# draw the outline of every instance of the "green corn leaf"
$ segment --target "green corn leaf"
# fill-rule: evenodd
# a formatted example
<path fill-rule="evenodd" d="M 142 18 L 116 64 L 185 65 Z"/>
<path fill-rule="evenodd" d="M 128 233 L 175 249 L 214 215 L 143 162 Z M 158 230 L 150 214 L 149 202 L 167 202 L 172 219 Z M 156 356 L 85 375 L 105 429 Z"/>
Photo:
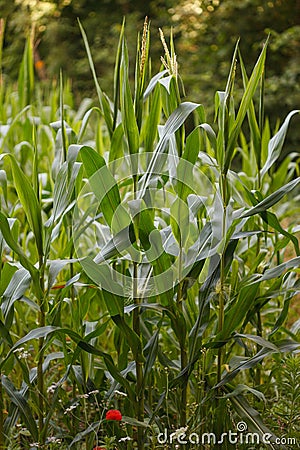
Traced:
<path fill-rule="evenodd" d="M 85 46 L 86 51 L 95 86 L 98 97 L 99 102 L 101 111 L 104 116 L 105 121 L 110 135 L 111 136 L 113 132 L 113 122 L 110 105 L 108 99 L 103 93 L 98 81 L 92 56 L 87 37 L 83 27 L 78 18 L 78 22 Z"/>
<path fill-rule="evenodd" d="M 46 337 L 50 334 L 60 329 L 58 328 L 60 327 L 52 326 L 46 326 L 42 327 L 36 328 L 32 330 L 25 336 L 17 341 L 14 345 L 11 350 L 12 351 L 16 350 L 19 347 L 29 341 L 33 339 L 45 338 Z"/>
<path fill-rule="evenodd" d="M 225 316 L 223 329 L 216 335 L 216 340 L 221 342 L 225 341 L 230 337 L 232 332 L 237 330 L 237 329 L 243 322 L 245 318 L 245 313 L 253 306 L 254 302 L 256 296 L 258 291 L 259 283 L 254 281 L 251 284 L 251 278 L 248 283 L 243 286 L 239 288 L 239 293 L 237 298 L 234 304 L 231 308 L 227 308 L 225 312 Z"/>
<path fill-rule="evenodd" d="M 153 176 L 161 174 L 162 166 L 161 168 L 162 160 L 161 155 L 165 152 L 169 141 L 173 133 L 174 133 L 182 126 L 186 119 L 195 109 L 199 107 L 199 104 L 194 103 L 190 102 L 185 102 L 180 104 L 176 110 L 170 115 L 166 123 L 163 128 L 160 138 L 152 157 L 148 167 L 147 171 L 143 176 L 139 182 L 140 187 L 139 194 L 141 199 L 144 195 L 147 187 Z"/>
<path fill-rule="evenodd" d="M 144 377 L 143 382 L 145 387 L 149 374 L 150 374 L 158 354 L 159 330 L 157 330 L 150 339 L 147 343 L 145 347 L 143 352 L 145 356 L 146 359 L 144 369 Z"/>
<path fill-rule="evenodd" d="M 170 95 L 170 93 L 171 83 L 174 77 L 174 75 L 169 75 L 169 76 L 161 78 L 158 80 L 159 84 L 161 84 L 166 90 L 169 95 Z"/>
<path fill-rule="evenodd" d="M 135 361 L 142 363 L 144 362 L 144 358 L 142 353 L 141 342 L 139 337 L 126 322 L 122 316 L 120 315 L 114 315 L 116 316 L 112 316 L 112 319 L 117 326 L 119 327 L 127 341 L 130 347 L 134 357 Z"/>
<path fill-rule="evenodd" d="M 2 321 L 0 319 L 0 331 L 1 337 L 4 341 L 5 342 L 11 347 L 13 346 L 13 341 L 8 329 Z"/>
<path fill-rule="evenodd" d="M 10 125 L 7 125 L 8 129 L 7 133 L 4 136 L 1 143 L 1 147 L 4 149 L 7 142 L 10 136 L 14 133 L 16 129 L 19 125 L 20 119 L 26 113 L 30 110 L 32 109 L 32 105 L 27 105 L 19 112 L 15 115 Z"/>
<path fill-rule="evenodd" d="M 254 389 L 246 385 L 242 384 L 237 384 L 239 385 L 235 386 L 234 390 L 225 395 L 224 398 L 236 397 L 237 396 L 245 392 L 248 393 L 248 392 L 251 393 L 259 399 L 266 403 L 266 399 L 264 394 L 256 389 Z"/>
<path fill-rule="evenodd" d="M 43 230 L 41 212 L 41 208 L 37 197 L 28 179 L 20 168 L 15 158 L 12 154 L 1 154 L 1 159 L 5 157 L 9 158 L 11 163 L 11 167 L 13 175 L 14 183 L 16 189 L 21 203 L 26 215 L 28 222 L 33 233 L 35 237 L 35 240 L 39 255 L 43 255 Z"/>
<path fill-rule="evenodd" d="M 101 112 L 99 108 L 97 107 L 92 107 L 84 114 L 78 135 L 77 140 L 78 145 L 81 141 L 88 125 L 88 123 L 92 114 L 95 112 L 99 114 L 101 114 Z"/>
<path fill-rule="evenodd" d="M 184 247 L 189 235 L 189 209 L 187 205 L 184 201 L 177 197 L 172 204 L 170 210 L 170 214 L 171 216 L 170 221 L 173 234 L 180 246 L 180 247 Z"/>
<path fill-rule="evenodd" d="M 73 448 L 74 444 L 78 443 L 79 442 L 85 438 L 90 434 L 93 433 L 93 436 L 99 430 L 103 421 L 101 420 L 97 422 L 94 422 L 87 427 L 86 429 L 76 434 L 76 435 L 70 444 L 68 448 L 71 449 Z"/>
<path fill-rule="evenodd" d="M 287 270 L 298 268 L 300 265 L 300 256 L 293 258 L 273 268 L 269 269 L 264 272 L 264 274 L 259 277 L 259 282 L 264 281 L 279 277 Z"/>
<path fill-rule="evenodd" d="M 169 72 L 167 70 L 163 70 L 152 77 L 144 93 L 144 101 L 147 99 L 155 88 L 160 79 L 166 74 Z"/>
<path fill-rule="evenodd" d="M 257 164 L 259 170 L 261 166 L 261 136 L 259 127 L 257 122 L 253 100 L 251 100 L 247 112 L 248 120 L 251 132 L 251 137 L 253 144 Z M 249 80 L 246 71 L 242 58 L 240 51 L 239 53 L 239 59 L 240 61 L 243 80 L 244 89 L 246 89 Z"/>
<path fill-rule="evenodd" d="M 12 403 L 14 403 L 17 407 L 27 428 L 30 432 L 32 437 L 36 442 L 38 439 L 38 432 L 36 423 L 32 414 L 32 412 L 26 398 L 15 388 L 13 384 L 6 376 L 2 376 L 2 384 L 6 392 Z"/>
<path fill-rule="evenodd" d="M 274 335 L 280 328 L 284 323 L 290 311 L 290 303 L 296 292 L 299 292 L 299 286 L 298 279 L 292 287 L 291 285 L 290 291 L 287 292 L 284 296 L 284 302 L 283 306 L 271 332 L 270 331 L 270 336 Z"/>
<path fill-rule="evenodd" d="M 15 301 L 20 299 L 24 294 L 30 285 L 31 279 L 30 273 L 26 269 L 22 268 L 16 271 L 13 275 L 6 289 L 3 294 L 3 301 L 1 305 L 1 309 L 5 318 L 6 318 L 9 312 Z"/>
<path fill-rule="evenodd" d="M 5 171 L 4 170 L 0 170 L 0 185 L 2 189 L 3 195 L 6 205 L 7 205 L 8 198 L 7 181 L 7 176 Z"/>
<path fill-rule="evenodd" d="M 268 435 L 270 437 L 270 441 L 269 448 L 273 450 L 278 450 L 283 448 L 283 446 L 270 443 L 276 441 L 277 437 L 265 426 L 258 412 L 253 408 L 251 406 L 241 393 L 238 395 L 229 397 L 233 407 L 241 418 L 245 419 L 249 425 L 249 428 L 255 432 L 259 432 L 258 433 L 260 437 Z M 226 385 L 225 392 L 231 393 L 234 389 Z"/>
<path fill-rule="evenodd" d="M 227 145 L 223 171 L 225 174 L 228 171 L 235 148 L 236 142 L 239 135 L 244 118 L 248 111 L 256 89 L 258 85 L 260 79 L 264 71 L 265 62 L 268 40 L 267 40 L 255 66 L 251 75 L 248 83 L 242 98 L 236 118 L 232 127 L 229 131 L 228 143 Z"/>
<path fill-rule="evenodd" d="M 270 139 L 268 146 L 268 154 L 267 159 L 261 171 L 261 177 L 263 177 L 276 161 L 280 155 L 284 142 L 290 121 L 292 117 L 300 112 L 300 110 L 294 110 L 289 113 L 286 118 L 284 122 L 277 133 Z"/>
<path fill-rule="evenodd" d="M 254 342 L 260 346 L 265 348 L 270 349 L 276 352 L 280 351 L 279 350 L 277 346 L 273 343 L 265 339 L 260 336 L 248 334 L 240 334 L 238 333 L 234 335 L 237 338 L 243 338 L 248 339 Z"/>
<path fill-rule="evenodd" d="M 37 269 L 33 265 L 27 257 L 19 245 L 15 240 L 11 231 L 7 218 L 0 212 L 0 229 L 4 239 L 9 247 L 19 256 L 20 262 L 23 266 L 23 267 L 29 271 L 31 275 L 36 287 L 39 286 L 39 273 Z"/>
<path fill-rule="evenodd" d="M 264 281 L 280 277 L 286 270 L 297 268 L 300 264 L 300 257 L 296 257 L 271 269 L 269 269 L 262 275 L 252 277 L 252 283 L 250 278 L 248 283 L 244 286 L 240 287 L 238 296 L 233 306 L 226 309 L 225 314 L 224 326 L 221 332 L 217 334 L 216 341 L 225 341 L 230 337 L 232 332 L 236 331 L 239 326 L 241 325 L 245 318 L 245 311 L 248 311 L 251 307 L 257 294 L 259 285 L 263 281 Z"/>
<path fill-rule="evenodd" d="M 122 48 L 122 52 L 120 72 L 120 82 L 121 104 L 121 110 L 122 122 L 125 135 L 127 139 L 130 154 L 138 153 L 139 147 L 139 131 L 135 115 L 134 107 L 129 83 L 129 69 L 127 45 L 123 37 Z"/>
<path fill-rule="evenodd" d="M 260 215 L 265 222 L 272 227 L 277 231 L 288 238 L 293 244 L 294 246 L 295 251 L 298 257 L 300 254 L 299 243 L 297 238 L 294 234 L 289 232 L 282 228 L 278 219 L 275 214 L 272 213 L 268 211 L 265 212 L 267 213 L 260 213 Z"/>
<path fill-rule="evenodd" d="M 101 209 L 106 221 L 111 228 L 112 224 L 112 220 L 114 220 L 118 229 L 121 230 L 128 224 L 128 215 L 125 209 L 119 204 L 121 203 L 119 190 L 116 181 L 107 167 L 103 157 L 90 147 L 86 146 L 82 146 L 80 149 L 80 155 L 92 189 L 100 203 Z"/>
<path fill-rule="evenodd" d="M 147 118 L 143 132 L 143 135 L 145 152 L 153 152 L 153 147 L 156 138 L 158 134 L 158 127 L 161 115 L 162 106 L 160 92 L 159 88 L 155 88 L 152 96 L 149 100 L 149 114 Z"/>
<path fill-rule="evenodd" d="M 98 326 L 92 331 L 85 336 L 84 340 L 87 342 L 93 340 L 101 335 L 106 331 L 107 327 L 110 322 L 110 320 L 108 320 L 99 326 Z"/>
<path fill-rule="evenodd" d="M 136 240 L 132 224 L 114 235 L 103 247 L 97 255 L 94 260 L 98 263 L 109 260 L 115 257 L 120 255 L 123 251 L 129 248 Z"/>
<path fill-rule="evenodd" d="M 46 228 L 52 225 L 66 213 L 72 205 L 71 199 L 74 192 L 75 185 L 79 177 L 81 164 L 77 163 L 68 164 L 64 162 L 57 175 L 55 182 L 53 196 L 53 208 L 52 213 L 49 219 L 45 224 Z"/>
<path fill-rule="evenodd" d="M 284 196 L 285 195 L 291 191 L 298 185 L 300 181 L 300 177 L 298 177 L 280 188 L 275 192 L 271 194 L 255 206 L 244 212 L 240 217 L 240 218 L 249 217 L 256 214 L 264 212 L 275 204 L 279 202 Z"/>
<path fill-rule="evenodd" d="M 137 420 L 134 418 L 126 416 L 122 416 L 122 422 L 126 423 L 134 427 L 138 427 L 147 428 L 150 426 L 145 422 L 142 422 Z"/>
<path fill-rule="evenodd" d="M 124 287 L 126 284 L 126 280 L 124 280 L 124 284 L 120 283 L 119 280 L 121 278 L 121 274 L 118 274 L 118 278 L 116 281 L 112 268 L 108 264 L 104 264 L 98 265 L 95 261 L 88 257 L 81 260 L 80 262 L 83 269 L 93 281 L 96 285 L 100 287 L 104 290 L 108 292 L 112 292 L 118 297 L 122 297 L 124 294 Z M 113 314 L 115 314 L 114 304 L 110 304 L 111 308 L 113 308 L 111 312 Z"/>
<path fill-rule="evenodd" d="M 115 295 L 111 292 L 102 290 L 101 295 L 105 302 L 109 315 L 114 319 L 115 316 L 122 317 L 124 316 L 124 297 L 119 296 Z"/>
<path fill-rule="evenodd" d="M 23 57 L 19 72 L 18 81 L 18 86 L 19 102 L 21 109 L 27 105 L 31 104 L 34 88 L 34 64 L 32 42 L 29 36 L 26 41 Z"/>
<path fill-rule="evenodd" d="M 262 210 L 258 212 L 263 220 L 267 224 L 273 228 L 281 234 L 285 236 L 290 240 L 291 240 L 294 246 L 297 255 L 298 257 L 300 253 L 299 244 L 297 237 L 292 233 L 290 233 L 284 229 L 282 227 L 278 219 L 275 214 L 272 213 L 263 208 Z M 258 203 L 256 198 L 252 192 L 250 191 L 244 186 L 245 191 L 247 196 L 253 205 L 255 207 Z"/>
<path fill-rule="evenodd" d="M 223 170 L 225 158 L 225 153 L 228 141 L 229 133 L 233 126 L 235 114 L 233 100 L 233 92 L 236 70 L 236 59 L 239 43 L 239 41 L 237 41 L 234 51 L 225 91 L 217 91 L 215 95 L 215 119 L 218 118 L 218 132 L 215 150 L 216 151 L 215 155 L 219 167 Z"/>
<path fill-rule="evenodd" d="M 155 228 L 153 215 L 143 200 L 138 199 L 130 202 L 129 205 L 133 212 L 134 218 L 138 228 L 138 235 L 144 250 L 148 262 L 152 265 L 153 269 L 154 280 L 156 291 L 161 293 L 160 298 L 163 305 L 167 304 L 171 301 L 172 295 L 169 287 L 172 286 L 173 277 L 171 267 L 172 263 L 170 258 L 165 251 L 162 244 L 162 237 L 159 231 Z"/>
<path fill-rule="evenodd" d="M 284 353 L 288 351 L 293 351 L 298 350 L 300 346 L 299 342 L 294 341 L 290 340 L 283 340 L 275 343 L 276 350 L 273 348 L 268 348 L 264 347 L 256 354 L 252 357 L 242 357 L 236 364 L 234 360 L 234 368 L 223 377 L 221 381 L 214 387 L 217 388 L 226 384 L 230 382 L 241 370 L 245 370 L 254 367 L 259 363 L 266 357 L 274 353 Z"/>
<path fill-rule="evenodd" d="M 119 110 L 120 92 L 120 73 L 122 61 L 122 53 L 124 37 L 125 25 L 125 18 L 124 18 L 120 32 L 118 45 L 115 63 L 114 74 L 114 102 L 113 125 L 113 130 L 114 132 L 117 125 L 117 119 Z"/>
<path fill-rule="evenodd" d="M 124 156 L 124 132 L 122 123 L 120 123 L 114 130 L 111 140 L 111 144 L 109 154 L 109 161 L 110 163 L 115 160 Z"/>
<path fill-rule="evenodd" d="M 135 402 L 135 394 L 129 382 L 121 373 L 116 367 L 110 354 L 108 354 L 102 351 L 82 340 L 78 342 L 78 346 L 85 351 L 92 354 L 103 357 L 105 363 L 108 370 L 114 379 L 123 386 L 126 390 L 128 394 L 129 399 L 133 402 Z"/>

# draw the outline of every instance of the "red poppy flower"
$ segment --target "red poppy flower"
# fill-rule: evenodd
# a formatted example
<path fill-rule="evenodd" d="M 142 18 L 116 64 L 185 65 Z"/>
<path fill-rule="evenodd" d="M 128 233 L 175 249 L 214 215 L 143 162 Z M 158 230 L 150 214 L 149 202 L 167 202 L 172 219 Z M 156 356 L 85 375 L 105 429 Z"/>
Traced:
<path fill-rule="evenodd" d="M 108 410 L 106 414 L 106 420 L 122 421 L 122 415 L 120 411 L 119 410 L 111 409 L 112 410 Z"/>
<path fill-rule="evenodd" d="M 94 450 L 107 450 L 105 448 L 98 446 L 97 446 L 92 449 Z"/>

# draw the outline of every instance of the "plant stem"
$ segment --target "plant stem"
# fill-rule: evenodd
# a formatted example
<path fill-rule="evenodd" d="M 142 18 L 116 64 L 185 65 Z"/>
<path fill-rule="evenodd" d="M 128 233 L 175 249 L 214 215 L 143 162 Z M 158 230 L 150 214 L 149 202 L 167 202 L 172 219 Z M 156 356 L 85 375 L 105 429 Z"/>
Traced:
<path fill-rule="evenodd" d="M 44 337 L 40 337 L 38 343 L 38 348 L 39 354 L 37 368 L 37 376 L 38 398 L 38 422 L 39 436 L 40 436 L 39 440 L 39 444 L 43 444 L 42 440 L 43 440 L 42 436 L 44 419 L 44 391 L 43 368 L 43 353 Z M 39 314 L 39 327 L 45 326 L 45 315 L 42 310 Z"/>
<path fill-rule="evenodd" d="M 219 303 L 219 307 L 218 328 L 218 332 L 219 332 L 223 329 L 224 321 L 224 304 L 225 306 L 224 297 L 224 252 L 221 257 L 220 266 L 220 284 Z M 221 379 L 223 360 L 223 347 L 218 348 L 218 354 L 217 375 L 217 380 L 219 383 Z"/>
<path fill-rule="evenodd" d="M 180 421 L 180 426 L 182 427 L 186 426 L 187 418 L 187 399 L 188 377 L 188 373 L 186 373 L 184 377 L 184 381 L 181 390 L 181 400 Z M 187 353 L 185 345 L 182 345 L 180 350 L 181 358 L 181 370 L 184 370 L 187 365 L 188 361 L 187 357 Z"/>
<path fill-rule="evenodd" d="M 257 312 L 257 334 L 258 336 L 262 336 L 262 326 L 261 313 L 259 309 Z M 261 383 L 261 368 L 260 364 L 261 364 L 260 362 L 257 366 L 256 371 L 256 384 L 259 386 Z M 260 351 L 262 347 L 258 344 L 257 345 L 257 352 L 259 352 Z"/>
<path fill-rule="evenodd" d="M 44 337 L 40 337 L 38 341 L 38 352 L 37 375 L 38 401 L 38 422 L 39 440 L 39 444 L 42 445 L 44 444 L 43 428 L 44 428 L 44 385 L 43 362 L 43 358 L 44 354 L 43 350 L 44 342 Z M 39 306 L 38 323 L 39 327 L 45 327 L 46 322 L 45 299 L 43 295 L 43 297 L 39 299 Z M 40 275 L 40 280 L 41 292 L 44 292 L 44 266 L 43 261 L 41 256 L 39 263 Z"/>
<path fill-rule="evenodd" d="M 144 420 L 144 391 L 143 364 L 141 361 L 143 355 L 138 355 L 135 361 L 136 367 L 136 406 L 137 420 L 143 422 Z M 138 306 L 134 309 L 133 316 L 133 329 L 141 340 L 140 321 L 140 309 Z M 137 284 L 138 268 L 138 263 L 134 261 L 133 286 L 134 299 L 135 305 L 139 305 L 140 300 L 137 296 L 138 288 Z M 143 450 L 144 448 L 144 433 L 142 427 L 138 427 L 137 436 L 138 445 L 138 449 Z"/>
<path fill-rule="evenodd" d="M 138 262 L 133 262 L 133 297 L 136 307 L 133 312 L 133 330 L 138 336 L 140 341 L 139 350 L 135 359 L 136 369 L 136 412 L 138 421 L 143 422 L 144 420 L 144 384 L 143 365 L 142 358 L 143 360 L 141 339 L 140 320 L 140 299 L 138 295 Z M 137 434 L 137 442 L 139 450 L 144 450 L 144 432 L 142 427 L 138 427 Z M 133 178 L 134 184 L 134 198 L 136 198 L 137 186 L 137 177 L 135 174 Z M 139 238 L 137 235 L 136 238 L 137 242 L 139 242 Z M 138 226 L 135 231 L 138 235 Z"/>
<path fill-rule="evenodd" d="M 5 444 L 4 425 L 4 405 L 3 394 L 2 379 L 2 375 L 0 372 L 0 450 L 4 450 L 5 448 Z"/>
<path fill-rule="evenodd" d="M 224 314 L 225 300 L 224 296 L 225 282 L 225 247 L 222 252 L 220 263 L 220 277 L 219 300 L 219 305 L 218 328 L 218 333 L 223 329 L 224 321 Z M 227 184 L 226 173 L 223 173 L 221 180 L 221 189 L 223 205 L 222 231 L 222 238 L 226 237 L 225 236 L 226 230 L 226 225 L 227 191 Z M 219 383 L 221 379 L 223 360 L 223 356 L 224 348 L 220 347 L 218 350 L 217 367 L 217 380 Z"/>
<path fill-rule="evenodd" d="M 188 372 L 184 376 L 184 380 L 181 387 L 180 415 L 180 426 L 183 427 L 186 425 L 187 417 L 187 400 L 188 378 Z M 179 314 L 182 316 L 183 312 L 182 297 L 182 245 L 180 245 L 179 262 L 179 282 L 177 294 L 177 306 L 179 310 Z M 180 351 L 181 371 L 185 369 L 188 363 L 188 359 L 186 345 L 186 334 L 184 329 L 181 337 L 180 335 L 179 343 L 180 347 Z"/>

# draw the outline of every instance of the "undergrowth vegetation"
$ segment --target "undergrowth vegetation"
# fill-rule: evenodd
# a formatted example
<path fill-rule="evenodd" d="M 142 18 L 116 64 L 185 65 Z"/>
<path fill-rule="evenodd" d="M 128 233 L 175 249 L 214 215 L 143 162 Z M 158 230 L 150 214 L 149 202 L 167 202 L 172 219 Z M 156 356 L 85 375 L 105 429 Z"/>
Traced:
<path fill-rule="evenodd" d="M 252 73 L 247 75 L 237 43 L 225 90 L 215 93 L 215 123 L 209 124 L 202 104 L 185 101 L 172 37 L 168 46 L 161 31 L 163 54 L 161 73 L 151 74 L 149 25 L 146 21 L 138 40 L 134 81 L 129 80 L 128 50 L 122 26 L 113 79 L 114 96 L 109 100 L 98 81 L 85 32 L 79 23 L 98 96 L 97 104 L 86 98 L 75 111 L 70 86 L 62 80 L 47 89 L 35 84 L 31 41 L 26 44 L 17 89 L 1 84 L 0 101 L 1 188 L 0 237 L 1 260 L 0 275 L 1 314 L 0 325 L 0 449 L 46 448 L 97 449 L 221 448 L 281 448 L 299 444 L 299 336 L 300 322 L 290 305 L 299 293 L 299 153 L 280 158 L 288 129 L 295 110 L 273 131 L 264 115 L 264 71 L 268 42 L 264 44 Z M 235 77 L 241 77 L 244 87 L 242 99 L 235 101 Z M 229 430 L 237 434 L 228 439 Z"/>

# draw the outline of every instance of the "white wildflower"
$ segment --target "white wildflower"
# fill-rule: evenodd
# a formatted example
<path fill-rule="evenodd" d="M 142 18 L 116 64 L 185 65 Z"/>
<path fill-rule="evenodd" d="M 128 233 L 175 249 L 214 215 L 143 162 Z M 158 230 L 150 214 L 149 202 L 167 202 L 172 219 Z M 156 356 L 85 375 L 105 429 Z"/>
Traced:
<path fill-rule="evenodd" d="M 114 394 L 116 394 L 122 396 L 127 397 L 127 394 L 123 392 L 116 390 L 115 389 Z"/>
<path fill-rule="evenodd" d="M 69 407 L 65 409 L 64 414 L 66 414 L 72 411 L 72 410 L 77 408 L 78 404 L 79 403 L 76 403 L 74 404 Z"/>
<path fill-rule="evenodd" d="M 132 440 L 132 438 L 128 436 L 125 437 L 121 438 L 120 438 L 118 442 L 123 442 Z"/>
<path fill-rule="evenodd" d="M 57 388 L 59 386 L 55 383 L 52 383 L 47 389 L 47 393 L 53 394 Z"/>

